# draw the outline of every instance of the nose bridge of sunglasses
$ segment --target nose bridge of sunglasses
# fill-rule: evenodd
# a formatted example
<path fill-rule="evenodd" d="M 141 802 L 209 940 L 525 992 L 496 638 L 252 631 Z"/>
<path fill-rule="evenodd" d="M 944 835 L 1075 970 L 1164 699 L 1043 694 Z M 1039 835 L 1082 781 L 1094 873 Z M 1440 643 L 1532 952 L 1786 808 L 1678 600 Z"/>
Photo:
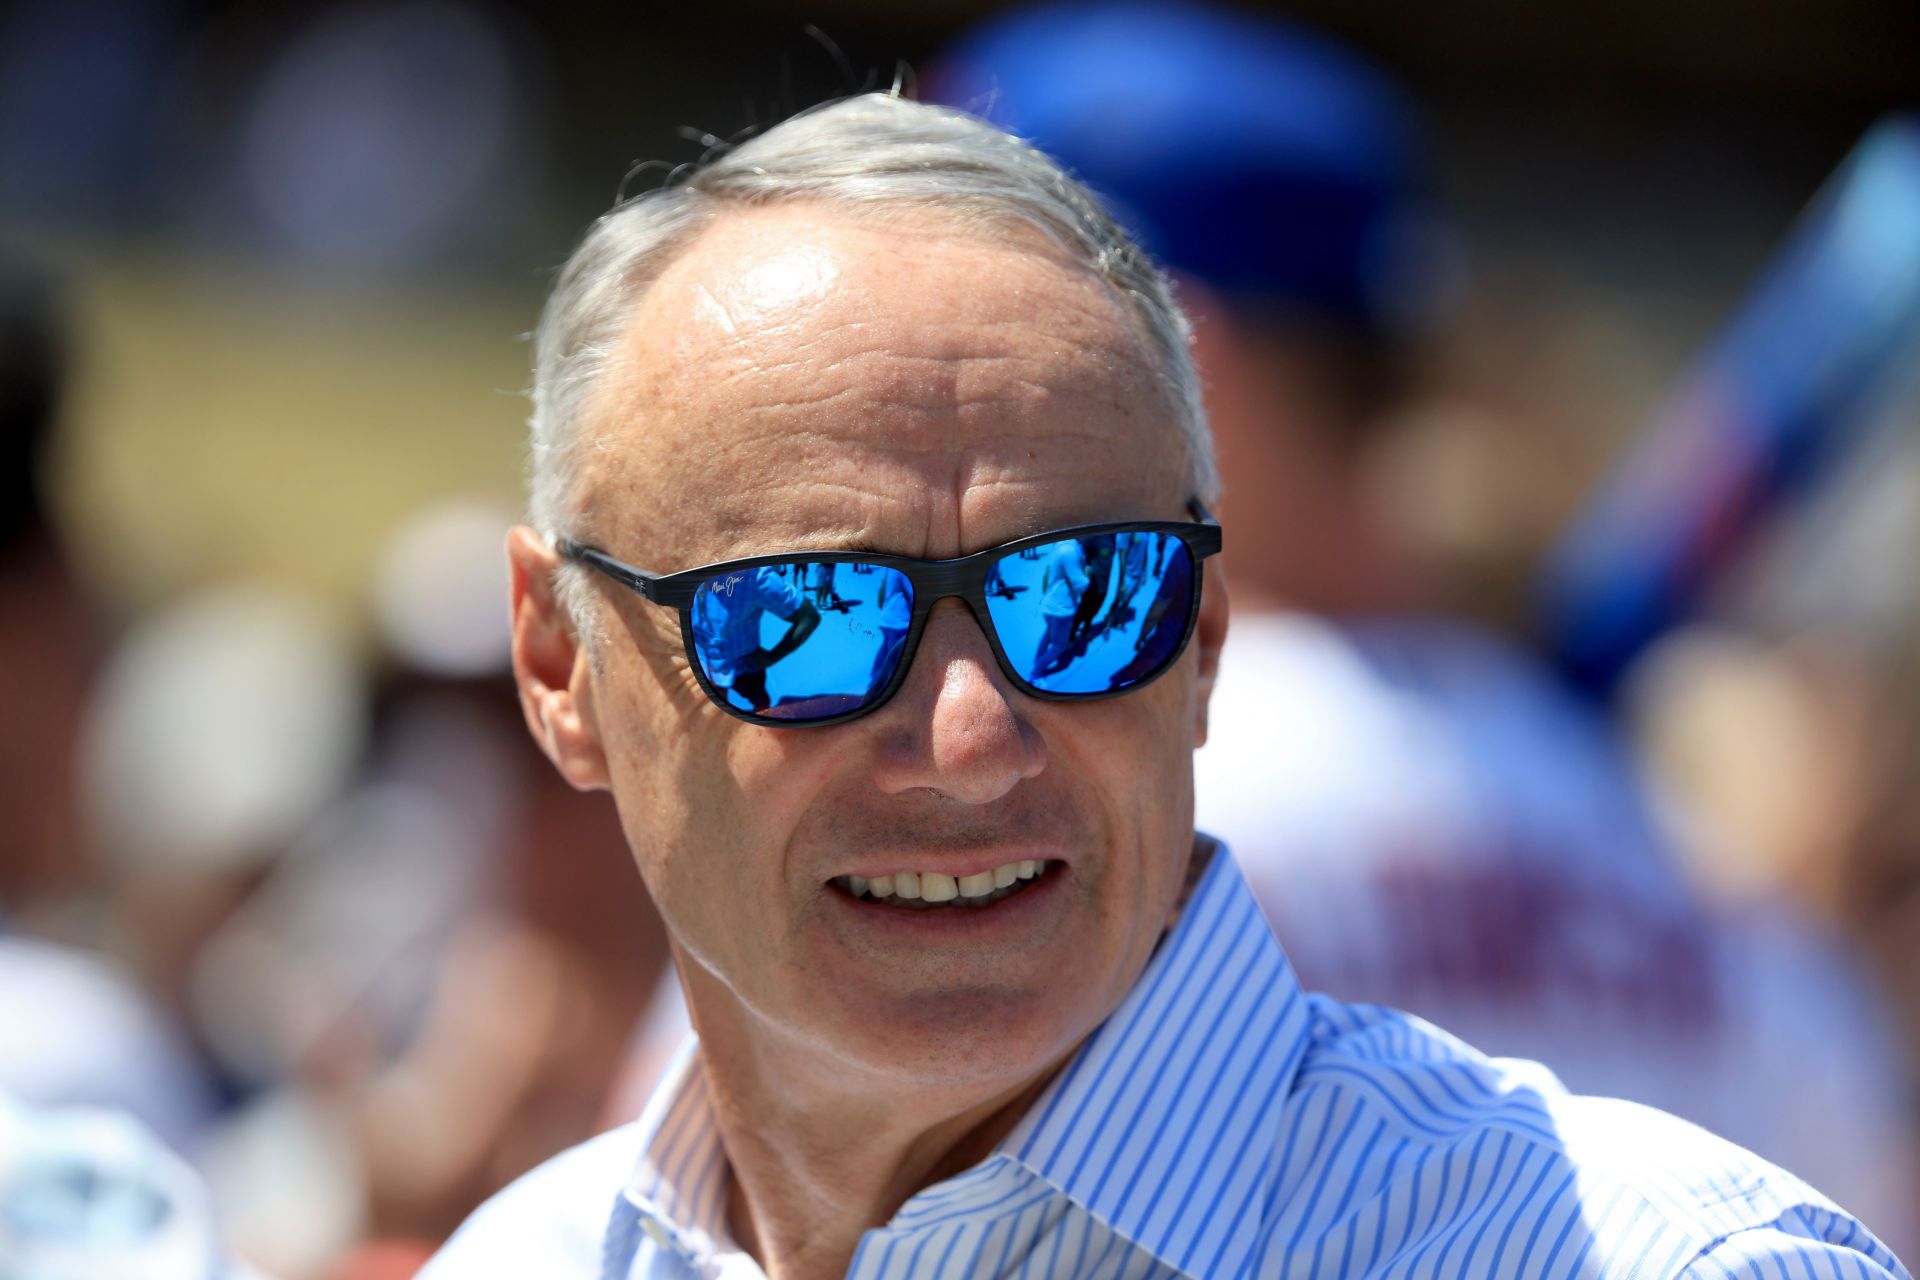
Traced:
<path fill-rule="evenodd" d="M 997 549 L 991 553 L 923 565 L 917 575 L 916 588 L 921 594 L 920 605 L 926 612 L 928 625 L 940 612 L 952 613 L 955 606 L 962 607 L 991 647 L 996 647 L 996 619 L 987 599 L 1000 584 L 1000 565 L 1008 557 Z"/>
<path fill-rule="evenodd" d="M 920 592 L 929 606 L 949 598 L 966 599 L 981 589 L 991 575 L 993 561 L 977 556 L 968 556 L 961 559 L 923 563 L 914 575 L 916 590 Z"/>
<path fill-rule="evenodd" d="M 971 626 L 971 631 L 960 633 L 970 639 L 974 633 L 990 644 L 993 623 L 991 617 L 963 593 L 942 594 L 931 601 L 926 620 L 922 644 L 926 645 L 933 639 L 936 629 L 949 628 L 963 621 Z"/>

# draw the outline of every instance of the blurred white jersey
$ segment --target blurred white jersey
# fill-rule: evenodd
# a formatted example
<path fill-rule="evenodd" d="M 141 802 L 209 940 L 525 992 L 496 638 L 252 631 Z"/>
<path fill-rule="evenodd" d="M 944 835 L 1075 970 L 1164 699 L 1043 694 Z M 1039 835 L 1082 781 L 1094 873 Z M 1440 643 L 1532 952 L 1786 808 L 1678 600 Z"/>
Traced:
<path fill-rule="evenodd" d="M 1411 619 L 1339 627 L 1314 617 L 1269 614 L 1235 619 L 1212 703 L 1210 742 L 1196 757 L 1197 823 L 1232 848 L 1304 985 L 1349 1000 L 1393 1005 L 1426 1018 L 1488 1053 L 1543 1060 L 1576 1092 L 1624 1097 L 1678 1113 L 1810 1180 L 1904 1253 L 1915 1246 L 1916 1188 L 1902 1066 L 1878 998 L 1846 951 L 1785 911 L 1736 915 L 1707 905 L 1683 878 L 1635 768 L 1603 719 L 1514 652 L 1453 624 Z"/>
<path fill-rule="evenodd" d="M 133 983 L 98 955 L 0 930 L 0 1097 L 43 1108 L 87 1106 L 122 1110 L 146 1125 L 176 1152 L 192 1156 L 215 1116 L 213 1087 L 178 1031 Z"/>

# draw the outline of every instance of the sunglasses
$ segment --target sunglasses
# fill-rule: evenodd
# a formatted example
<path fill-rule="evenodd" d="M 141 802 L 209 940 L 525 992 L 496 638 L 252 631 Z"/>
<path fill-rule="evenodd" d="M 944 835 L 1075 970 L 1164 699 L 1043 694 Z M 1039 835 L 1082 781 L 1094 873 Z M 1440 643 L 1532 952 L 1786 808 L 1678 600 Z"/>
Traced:
<path fill-rule="evenodd" d="M 901 686 L 934 604 L 951 596 L 966 602 L 1009 681 L 1031 697 L 1062 701 L 1103 699 L 1142 687 L 1168 670 L 1183 651 L 1196 622 L 1201 588 L 1199 561 L 1220 551 L 1219 523 L 1196 502 L 1190 505 L 1199 522 L 1141 521 L 1088 525 L 1038 534 L 954 559 L 934 561 L 860 552 L 793 552 L 736 559 L 663 576 L 632 567 L 592 547 L 562 538 L 556 548 L 563 557 L 599 572 L 656 604 L 676 609 L 693 671 L 710 700 L 732 716 L 764 726 L 813 727 L 842 723 L 877 709 Z"/>

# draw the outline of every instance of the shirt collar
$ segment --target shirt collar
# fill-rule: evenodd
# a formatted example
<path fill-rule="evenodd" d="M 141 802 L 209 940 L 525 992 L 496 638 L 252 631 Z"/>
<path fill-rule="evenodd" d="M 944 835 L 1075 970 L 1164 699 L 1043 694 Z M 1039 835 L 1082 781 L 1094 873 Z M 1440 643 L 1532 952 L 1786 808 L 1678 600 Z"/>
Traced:
<path fill-rule="evenodd" d="M 689 1034 L 652 1094 L 638 1124 L 642 1152 L 622 1195 L 639 1212 L 649 1234 L 665 1233 L 671 1245 L 692 1259 L 707 1259 L 736 1248 L 726 1227 L 726 1197 L 731 1174 L 714 1116 L 697 1035 Z"/>
<path fill-rule="evenodd" d="M 1120 1007 L 1094 1032 L 982 1166 L 914 1196 L 894 1221 L 911 1220 L 924 1197 L 938 1197 L 949 1213 L 984 1167 L 1014 1160 L 1167 1265 L 1194 1274 L 1237 1274 L 1253 1250 L 1272 1189 L 1263 1177 L 1268 1161 L 1250 1155 L 1271 1148 L 1292 1082 L 1309 1042 L 1312 1018 L 1306 999 L 1229 852 L 1218 846 L 1183 912 Z M 694 1259 L 734 1250 L 725 1222 L 729 1169 L 712 1114 L 703 1062 L 691 1035 L 650 1100 L 638 1126 L 644 1151 L 624 1197 Z"/>
<path fill-rule="evenodd" d="M 1196 1274 L 1238 1274 L 1255 1246 L 1271 1189 L 1262 1175 L 1270 1162 L 1251 1154 L 1270 1150 L 1295 1075 L 1309 1043 L 1313 1015 L 1303 994 L 1232 856 L 1219 846 L 1189 902 L 1136 985 L 1000 1145 L 1011 1155 L 1122 1235 L 1178 1270 Z"/>

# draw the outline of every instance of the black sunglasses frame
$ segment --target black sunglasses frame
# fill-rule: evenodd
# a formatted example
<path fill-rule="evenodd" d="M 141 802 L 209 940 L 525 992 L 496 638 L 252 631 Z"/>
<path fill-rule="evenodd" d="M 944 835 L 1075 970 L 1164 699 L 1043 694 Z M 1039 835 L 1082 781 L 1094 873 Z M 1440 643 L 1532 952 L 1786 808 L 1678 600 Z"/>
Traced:
<path fill-rule="evenodd" d="M 792 551 L 724 561 L 665 575 L 635 568 L 594 547 L 563 538 L 555 544 L 560 556 L 599 572 L 654 604 L 678 610 L 683 644 L 693 673 L 711 702 L 730 715 L 758 726 L 794 729 L 828 727 L 861 717 L 886 704 L 905 681 L 933 607 L 946 598 L 963 599 L 983 632 L 1002 671 L 1026 695 L 1047 701 L 1092 701 L 1123 695 L 1147 686 L 1171 669 L 1185 650 L 1197 622 L 1203 581 L 1202 562 L 1222 548 L 1222 529 L 1197 499 L 1189 505 L 1198 522 L 1128 521 L 1079 526 L 1043 532 L 953 559 L 933 561 L 870 552 Z M 914 592 L 911 619 L 896 666 L 886 685 L 860 706 L 840 714 L 814 719 L 782 719 L 739 709 L 708 679 L 697 652 L 691 609 L 700 587 L 714 577 L 773 565 L 855 563 L 894 569 L 908 578 Z M 1090 693 L 1047 691 L 1028 682 L 1012 667 L 992 621 L 985 590 L 992 568 L 1001 560 L 1033 546 L 1094 536 L 1149 532 L 1175 535 L 1184 543 L 1194 564 L 1186 626 L 1164 665 L 1150 675 L 1116 689 Z"/>

